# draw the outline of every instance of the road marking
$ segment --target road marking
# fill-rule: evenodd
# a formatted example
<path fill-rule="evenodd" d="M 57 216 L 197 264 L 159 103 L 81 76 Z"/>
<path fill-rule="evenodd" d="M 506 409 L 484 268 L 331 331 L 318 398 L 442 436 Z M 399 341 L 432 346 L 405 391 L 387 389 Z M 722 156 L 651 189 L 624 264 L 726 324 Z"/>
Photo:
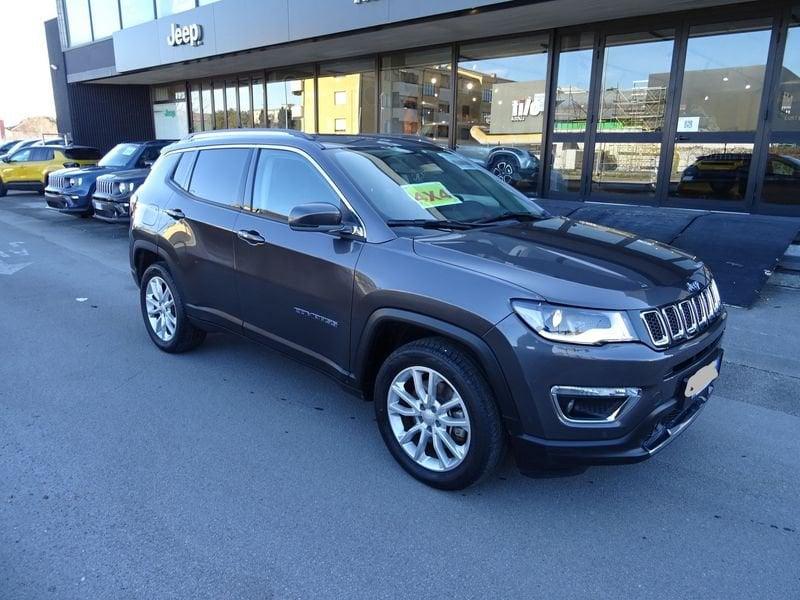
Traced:
<path fill-rule="evenodd" d="M 12 275 L 24 268 L 28 266 L 33 263 L 18 263 L 10 264 L 0 260 L 0 275 Z"/>

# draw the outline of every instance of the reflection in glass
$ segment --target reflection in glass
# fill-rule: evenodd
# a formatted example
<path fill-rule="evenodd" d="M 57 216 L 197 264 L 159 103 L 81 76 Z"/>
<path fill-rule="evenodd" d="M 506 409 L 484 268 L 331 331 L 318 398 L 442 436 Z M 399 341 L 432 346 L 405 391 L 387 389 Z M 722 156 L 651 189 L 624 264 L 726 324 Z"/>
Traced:
<path fill-rule="evenodd" d="M 89 6 L 87 0 L 64 0 L 64 6 L 66 13 L 69 38 L 69 42 L 71 46 L 86 43 L 92 41 L 92 31 L 89 10 Z"/>
<path fill-rule="evenodd" d="M 225 93 L 224 82 L 220 81 L 214 81 L 213 86 L 214 116 L 214 129 L 222 129 L 226 128 L 225 99 Z"/>
<path fill-rule="evenodd" d="M 120 30 L 120 24 L 119 11 L 116 0 L 90 0 L 90 4 L 94 37 L 96 39 L 110 36 L 114 32 Z"/>
<path fill-rule="evenodd" d="M 212 97 L 212 90 L 210 82 L 203 82 L 201 85 L 201 90 L 202 97 L 201 99 L 203 119 L 203 130 L 210 130 L 214 128 L 214 121 Z"/>
<path fill-rule="evenodd" d="M 264 84 L 264 80 L 261 78 L 254 78 L 252 82 L 253 108 L 253 118 L 255 127 L 263 128 L 268 127 L 267 120 Z"/>
<path fill-rule="evenodd" d="M 167 16 L 195 8 L 195 0 L 156 0 L 157 14 L 158 18 Z M 140 1 L 143 4 L 148 0 Z"/>
<path fill-rule="evenodd" d="M 646 196 L 654 197 L 655 192 L 660 150 L 660 143 L 614 143 L 596 142 L 592 176 L 592 192 Z"/>
<path fill-rule="evenodd" d="M 192 131 L 195 132 L 202 131 L 203 127 L 201 96 L 201 89 L 199 84 L 195 83 L 190 86 L 191 125 Z"/>
<path fill-rule="evenodd" d="M 492 42 L 484 42 L 462 46 L 458 66 L 456 151 L 481 164 L 506 182 L 522 187 L 535 188 L 539 175 L 546 92 L 545 88 L 547 69 L 547 36 Z"/>
<path fill-rule="evenodd" d="M 800 142 L 796 143 L 770 144 L 766 173 L 763 184 L 762 199 L 766 203 L 800 206 Z"/>
<path fill-rule="evenodd" d="M 678 198 L 708 199 L 734 201 L 744 200 L 754 144 L 740 143 L 682 143 L 675 146 L 669 189 L 670 196 Z"/>
<path fill-rule="evenodd" d="M 354 134 L 375 132 L 376 112 L 376 81 L 374 60 L 365 60 L 321 65 L 318 81 L 319 107 L 319 133 L 341 133 Z"/>
<path fill-rule="evenodd" d="M 775 114 L 773 129 L 783 131 L 800 131 L 800 8 L 798 8 L 793 19 L 793 25 L 789 28 L 786 43 L 777 96 L 777 110 Z"/>
<path fill-rule="evenodd" d="M 672 32 L 656 32 L 645 34 L 611 36 L 607 37 L 602 79 L 602 96 L 598 131 L 625 132 L 650 132 L 661 131 L 663 127 L 673 50 Z"/>
<path fill-rule="evenodd" d="M 239 127 L 238 114 L 237 87 L 237 81 L 227 81 L 225 90 L 226 112 L 226 127 L 231 128 L 235 128 Z"/>
<path fill-rule="evenodd" d="M 314 99 L 313 68 L 287 72 L 270 72 L 267 84 L 267 99 L 268 127 L 291 129 L 313 133 L 315 129 L 314 116 Z"/>
<path fill-rule="evenodd" d="M 155 19 L 153 2 L 143 2 L 140 0 L 120 0 L 120 7 L 122 19 L 122 27 L 129 27 Z"/>
<path fill-rule="evenodd" d="M 239 82 L 238 99 L 239 97 L 239 108 L 240 126 L 243 127 L 249 128 L 253 127 L 253 114 L 251 108 L 249 81 L 244 80 Z"/>
<path fill-rule="evenodd" d="M 593 35 L 584 34 L 572 36 L 565 36 L 561 41 L 557 81 L 556 98 L 554 110 L 554 132 L 584 132 L 586 128 L 593 50 Z"/>
<path fill-rule="evenodd" d="M 551 192 L 567 192 L 576 193 L 580 191 L 584 150 L 584 142 L 557 142 L 552 144 L 552 165 L 549 184 Z"/>
<path fill-rule="evenodd" d="M 691 132 L 722 131 L 727 132 L 755 130 L 762 91 L 771 32 L 767 29 L 711 35 L 704 29 L 696 31 L 693 27 L 688 43 L 685 70 L 681 95 L 678 132 Z"/>
<path fill-rule="evenodd" d="M 447 145 L 449 138 L 449 126 L 453 96 L 450 58 L 448 48 L 439 50 L 402 54 L 384 57 L 382 61 L 381 82 L 380 129 L 382 133 L 387 133 L 424 136 L 441 145 Z"/>

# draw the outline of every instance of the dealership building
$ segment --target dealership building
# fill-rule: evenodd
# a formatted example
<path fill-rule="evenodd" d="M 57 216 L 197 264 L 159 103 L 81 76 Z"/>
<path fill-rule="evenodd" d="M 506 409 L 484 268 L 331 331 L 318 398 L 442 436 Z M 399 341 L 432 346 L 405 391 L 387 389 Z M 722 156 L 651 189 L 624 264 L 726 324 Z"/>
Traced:
<path fill-rule="evenodd" d="M 485 165 L 535 196 L 800 216 L 800 3 L 795 1 L 727 2 L 720 0 L 215 0 L 57 0 L 58 19 L 45 23 L 59 128 L 76 142 L 106 149 L 122 140 L 181 137 L 191 132 L 243 127 L 289 128 L 311 133 L 379 133 L 423 136 Z"/>

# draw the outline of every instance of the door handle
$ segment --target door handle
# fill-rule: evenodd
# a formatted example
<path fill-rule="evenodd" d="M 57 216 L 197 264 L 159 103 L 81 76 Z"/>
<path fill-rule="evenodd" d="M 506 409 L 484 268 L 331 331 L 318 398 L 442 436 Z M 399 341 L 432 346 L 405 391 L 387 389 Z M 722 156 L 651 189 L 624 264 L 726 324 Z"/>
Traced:
<path fill-rule="evenodd" d="M 180 209 L 168 209 L 164 211 L 167 215 L 176 220 L 180 220 L 185 218 L 184 212 Z"/>
<path fill-rule="evenodd" d="M 249 244 L 255 246 L 264 244 L 266 241 L 264 237 L 258 232 L 253 230 L 241 230 L 237 232 L 237 236 Z"/>

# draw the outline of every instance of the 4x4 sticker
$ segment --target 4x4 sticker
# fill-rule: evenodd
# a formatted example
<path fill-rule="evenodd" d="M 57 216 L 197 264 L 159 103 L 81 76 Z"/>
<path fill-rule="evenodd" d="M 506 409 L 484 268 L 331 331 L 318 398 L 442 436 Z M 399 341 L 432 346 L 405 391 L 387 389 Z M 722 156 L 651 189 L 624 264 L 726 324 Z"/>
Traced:
<path fill-rule="evenodd" d="M 422 207 L 426 209 L 437 207 L 458 204 L 462 203 L 459 199 L 449 192 L 445 186 L 439 182 L 426 182 L 424 183 L 414 183 L 401 186 L 404 191 Z"/>

